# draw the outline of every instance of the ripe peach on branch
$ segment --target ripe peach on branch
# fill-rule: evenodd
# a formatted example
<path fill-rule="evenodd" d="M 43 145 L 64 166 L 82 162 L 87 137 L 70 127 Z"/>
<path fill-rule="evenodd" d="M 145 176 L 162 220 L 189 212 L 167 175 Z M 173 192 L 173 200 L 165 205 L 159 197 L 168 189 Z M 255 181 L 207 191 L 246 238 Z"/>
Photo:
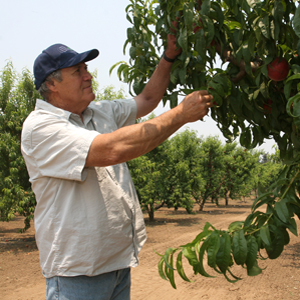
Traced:
<path fill-rule="evenodd" d="M 277 57 L 267 66 L 268 71 L 268 75 L 271 80 L 277 81 L 281 81 L 285 80 L 289 72 L 289 65 L 286 59 Z"/>

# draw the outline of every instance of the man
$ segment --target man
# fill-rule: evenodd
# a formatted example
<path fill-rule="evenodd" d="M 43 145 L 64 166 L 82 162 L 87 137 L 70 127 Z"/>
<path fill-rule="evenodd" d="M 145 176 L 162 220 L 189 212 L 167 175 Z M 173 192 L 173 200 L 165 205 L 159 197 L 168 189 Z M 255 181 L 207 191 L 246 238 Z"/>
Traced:
<path fill-rule="evenodd" d="M 212 98 L 206 91 L 199 91 L 189 95 L 175 108 L 155 118 L 140 124 L 134 124 L 135 120 L 148 114 L 158 105 L 168 85 L 172 63 L 181 50 L 176 48 L 175 36 L 169 35 L 167 48 L 154 73 L 141 94 L 132 99 L 94 102 L 95 96 L 92 89 L 92 77 L 88 71 L 86 62 L 96 58 L 100 52 L 95 49 L 80 54 L 61 44 L 52 45 L 39 55 L 34 64 L 35 85 L 46 101 L 37 100 L 36 107 L 23 124 L 21 147 L 37 202 L 34 219 L 36 232 L 36 240 L 40 254 L 41 267 L 47 283 L 46 299 L 95 300 L 130 300 L 130 268 L 138 265 L 138 254 L 146 239 L 143 217 L 131 178 L 125 162 L 151 151 L 186 123 L 196 121 L 204 117 L 211 106 Z"/>

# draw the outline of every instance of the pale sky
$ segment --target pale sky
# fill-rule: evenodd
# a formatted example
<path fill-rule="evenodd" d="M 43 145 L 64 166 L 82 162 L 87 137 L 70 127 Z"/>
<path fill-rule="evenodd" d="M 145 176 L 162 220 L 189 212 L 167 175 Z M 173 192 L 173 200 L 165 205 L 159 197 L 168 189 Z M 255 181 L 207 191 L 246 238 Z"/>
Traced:
<path fill-rule="evenodd" d="M 0 71 L 10 59 L 19 74 L 23 68 L 27 68 L 32 72 L 33 61 L 42 51 L 52 44 L 59 43 L 65 44 L 78 52 L 83 52 L 95 48 L 100 51 L 100 55 L 88 64 L 91 71 L 98 70 L 97 80 L 101 88 L 112 84 L 118 89 L 122 87 L 129 96 L 128 87 L 125 83 L 120 82 L 115 71 L 109 77 L 109 70 L 114 63 L 124 60 L 128 62 L 128 50 L 123 56 L 123 46 L 126 39 L 126 29 L 132 26 L 126 18 L 125 8 L 131 2 L 124 0 L 87 0 L 83 1 L 75 0 L 54 0 L 50 1 L 38 0 L 13 0 L 7 1 L 1 0 L 0 21 L 0 43 L 1 47 L 0 56 Z M 215 122 L 207 115 L 202 122 L 189 123 L 186 127 L 197 131 L 199 136 L 218 135 L 221 141 L 225 141 Z M 272 148 L 273 140 L 266 142 L 261 148 L 267 152 L 275 152 Z M 157 116 L 170 108 L 164 107 L 160 105 L 154 112 Z"/>

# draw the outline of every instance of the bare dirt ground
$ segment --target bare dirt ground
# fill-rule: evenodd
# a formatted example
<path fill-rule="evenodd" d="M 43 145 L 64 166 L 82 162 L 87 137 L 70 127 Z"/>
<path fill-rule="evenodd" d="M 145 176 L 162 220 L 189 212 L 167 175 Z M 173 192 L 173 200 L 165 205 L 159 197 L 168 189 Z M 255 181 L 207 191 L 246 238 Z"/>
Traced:
<path fill-rule="evenodd" d="M 204 226 L 205 222 L 209 222 L 219 229 L 226 229 L 231 222 L 244 220 L 250 211 L 251 201 L 246 202 L 234 201 L 226 208 L 222 205 L 218 207 L 210 203 L 205 206 L 205 211 L 190 215 L 186 214 L 185 209 L 176 211 L 164 208 L 155 213 L 156 221 L 150 224 L 146 215 L 148 239 L 140 254 L 140 265 L 132 270 L 132 300 L 192 300 L 196 299 L 207 300 L 250 300 L 254 299 L 271 300 L 300 299 L 300 239 L 291 234 L 291 242 L 286 247 L 282 255 L 277 260 L 266 260 L 259 263 L 260 267 L 266 267 L 262 274 L 254 277 L 247 277 L 245 270 L 239 267 L 234 267 L 233 273 L 244 278 L 235 284 L 228 283 L 223 276 L 219 275 L 215 278 L 205 278 L 198 275 L 194 276 L 191 267 L 186 267 L 186 273 L 193 282 L 189 283 L 176 276 L 177 290 L 173 289 L 170 284 L 159 277 L 157 269 L 157 265 L 159 258 L 155 251 L 162 253 L 169 247 L 176 247 L 192 241 Z M 24 234 L 18 233 L 18 229 L 23 228 L 23 218 L 17 216 L 14 221 L 7 223 L 0 222 L 0 300 L 39 300 L 44 299 L 45 287 L 45 281 L 41 273 L 39 262 L 39 254 L 35 243 L 33 226 Z M 296 220 L 299 229 L 300 221 Z"/>

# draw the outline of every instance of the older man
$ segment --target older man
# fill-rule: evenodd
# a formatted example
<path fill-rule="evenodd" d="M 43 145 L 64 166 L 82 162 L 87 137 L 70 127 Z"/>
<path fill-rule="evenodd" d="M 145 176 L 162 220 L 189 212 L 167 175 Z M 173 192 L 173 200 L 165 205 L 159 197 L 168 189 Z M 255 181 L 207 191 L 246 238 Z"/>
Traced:
<path fill-rule="evenodd" d="M 45 101 L 37 100 L 36 107 L 23 124 L 21 147 L 37 202 L 34 219 L 36 232 L 36 239 L 40 255 L 41 267 L 47 283 L 46 299 L 95 300 L 125 300 L 130 299 L 130 268 L 138 265 L 138 254 L 146 240 L 146 235 L 143 218 L 134 186 L 125 162 L 151 151 L 186 123 L 199 120 L 207 114 L 213 98 L 205 91 L 195 92 L 186 97 L 178 106 L 155 118 L 140 124 L 135 124 L 135 119 L 146 115 L 158 105 L 168 85 L 172 63 L 180 52 L 176 47 L 175 38 L 169 35 L 167 48 L 154 73 L 141 94 L 132 99 L 123 100 L 92 102 L 95 98 L 92 87 L 92 77 L 87 68 L 86 62 L 96 58 L 100 52 L 95 49 L 82 53 L 78 53 L 62 44 L 55 44 L 43 51 L 36 59 L 34 65 L 35 85 Z"/>

